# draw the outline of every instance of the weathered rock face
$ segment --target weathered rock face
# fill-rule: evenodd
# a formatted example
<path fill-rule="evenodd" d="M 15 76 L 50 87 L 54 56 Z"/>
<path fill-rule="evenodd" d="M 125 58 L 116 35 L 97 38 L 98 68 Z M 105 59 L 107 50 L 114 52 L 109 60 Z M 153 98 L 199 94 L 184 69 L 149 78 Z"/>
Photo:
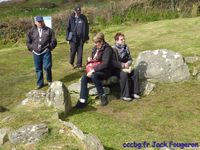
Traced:
<path fill-rule="evenodd" d="M 71 108 L 72 107 L 71 104 L 71 100 L 69 92 L 65 85 L 60 81 L 54 81 L 51 85 L 47 92 L 47 95 L 46 102 L 48 106 L 52 106 L 57 109 L 63 111 L 63 110 L 67 113 Z"/>
<path fill-rule="evenodd" d="M 196 56 L 189 56 L 184 58 L 187 64 L 188 63 L 194 63 L 200 60 L 200 57 Z"/>
<path fill-rule="evenodd" d="M 84 149 L 87 150 L 104 150 L 104 147 L 98 137 L 92 134 L 85 134 L 77 127 L 72 123 L 71 122 L 67 122 L 60 120 L 61 123 L 65 126 L 71 129 L 71 132 L 83 142 Z"/>
<path fill-rule="evenodd" d="M 11 129 L 9 128 L 1 128 L 0 131 L 0 145 L 3 145 L 8 139 L 8 135 L 10 131 L 11 133 Z"/>
<path fill-rule="evenodd" d="M 37 124 L 33 125 L 28 125 L 24 126 L 21 128 L 15 131 L 10 133 L 9 136 L 9 141 L 14 144 L 19 144 L 34 143 L 38 141 L 47 133 L 48 133 L 48 129 L 46 124 Z"/>
<path fill-rule="evenodd" d="M 141 80 L 146 80 L 154 82 L 175 82 L 184 81 L 189 79 L 190 75 L 188 67 L 184 61 L 183 57 L 178 53 L 169 50 L 163 49 L 159 49 L 161 50 L 147 51 L 141 52 L 138 57 L 135 65 L 139 72 L 140 81 Z"/>
<path fill-rule="evenodd" d="M 148 95 L 152 92 L 156 85 L 153 83 L 149 83 L 151 82 L 143 81 L 145 82 L 141 82 L 140 85 L 140 91 L 141 95 Z"/>
<path fill-rule="evenodd" d="M 67 88 L 66 87 L 61 81 L 54 81 L 49 88 L 47 92 L 47 97 L 46 102 L 48 106 L 52 106 L 57 109 L 60 110 L 65 110 L 63 111 L 68 112 L 71 108 L 72 107 L 71 104 L 71 100 L 70 95 Z"/>
<path fill-rule="evenodd" d="M 31 102 L 34 103 L 43 103 L 46 99 L 46 92 L 42 90 L 32 90 L 26 94 L 26 96 L 27 98 L 20 103 L 23 105 L 24 105 Z"/>
<path fill-rule="evenodd" d="M 38 90 L 33 90 L 26 94 L 27 98 L 21 102 L 22 105 L 31 104 L 45 104 L 48 106 L 52 106 L 57 109 L 57 110 L 62 111 L 66 113 L 69 112 L 72 106 L 71 105 L 71 98 L 67 88 L 65 86 L 62 82 L 58 81 L 54 81 L 49 88 L 47 92 L 46 91 Z"/>

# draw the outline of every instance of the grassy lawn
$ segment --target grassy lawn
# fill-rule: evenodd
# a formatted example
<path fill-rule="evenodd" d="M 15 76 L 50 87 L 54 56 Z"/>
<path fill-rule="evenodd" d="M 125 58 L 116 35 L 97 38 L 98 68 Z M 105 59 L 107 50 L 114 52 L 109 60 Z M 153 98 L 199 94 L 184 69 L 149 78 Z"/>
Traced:
<path fill-rule="evenodd" d="M 95 107 L 91 105 L 83 110 L 72 111 L 65 119 L 71 121 L 85 132 L 94 134 L 99 137 L 106 149 L 114 150 L 123 149 L 122 144 L 126 142 L 131 142 L 135 141 L 140 142 L 145 141 L 150 142 L 155 141 L 160 142 L 164 141 L 185 142 L 200 142 L 200 114 L 200 110 L 199 106 L 200 102 L 200 82 L 192 79 L 184 83 L 164 84 L 157 84 L 156 89 L 149 95 L 136 102 L 127 103 L 117 99 L 112 100 L 106 107 Z M 48 146 L 55 142 L 61 143 L 72 142 L 70 149 L 76 149 L 78 142 L 74 139 L 67 139 L 57 133 L 58 125 L 51 120 L 53 110 L 42 107 L 38 108 L 23 108 L 19 109 L 15 107 L 19 102 L 25 98 L 25 94 L 34 88 L 36 79 L 33 64 L 32 55 L 26 49 L 23 44 L 18 47 L 13 47 L 0 49 L 0 104 L 10 110 L 4 113 L 0 113 L 0 120 L 9 115 L 13 115 L 15 119 L 7 124 L 1 122 L 0 127 L 10 126 L 14 128 L 18 128 L 25 124 L 41 122 L 47 123 L 50 128 L 56 127 L 51 132 L 55 134 L 50 135 L 44 140 L 37 144 L 42 147 Z M 146 23 L 140 23 L 136 24 L 126 23 L 120 26 L 109 26 L 102 30 L 105 33 L 107 41 L 112 45 L 114 43 L 113 36 L 119 31 L 125 33 L 129 47 L 131 48 L 132 55 L 135 59 L 140 51 L 151 50 L 164 48 L 179 52 L 184 56 L 200 55 L 200 36 L 198 32 L 200 29 L 200 18 L 190 18 L 188 19 L 182 19 L 168 20 Z M 58 37 L 59 45 L 53 52 L 53 76 L 54 80 L 61 80 L 67 86 L 80 78 L 83 72 L 71 69 L 68 64 L 69 56 L 69 45 L 64 41 L 65 37 Z M 93 43 L 90 41 L 84 48 L 84 62 L 90 54 Z M 77 100 L 73 98 L 73 103 Z"/>

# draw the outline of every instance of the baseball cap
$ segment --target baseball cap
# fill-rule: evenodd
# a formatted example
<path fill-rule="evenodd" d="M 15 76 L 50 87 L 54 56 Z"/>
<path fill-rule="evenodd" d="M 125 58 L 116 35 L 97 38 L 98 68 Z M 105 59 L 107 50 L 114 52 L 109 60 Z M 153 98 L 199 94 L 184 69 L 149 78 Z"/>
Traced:
<path fill-rule="evenodd" d="M 39 22 L 43 22 L 44 21 L 42 16 L 36 16 L 35 19 L 35 21 Z"/>
<path fill-rule="evenodd" d="M 77 12 L 81 12 L 81 7 L 82 6 L 78 5 L 76 6 L 75 6 L 74 10 Z"/>

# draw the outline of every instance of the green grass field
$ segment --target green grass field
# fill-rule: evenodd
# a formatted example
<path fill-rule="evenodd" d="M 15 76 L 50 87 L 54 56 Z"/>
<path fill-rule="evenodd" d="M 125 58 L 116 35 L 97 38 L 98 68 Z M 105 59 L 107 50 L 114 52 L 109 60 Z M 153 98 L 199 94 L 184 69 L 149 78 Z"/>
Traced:
<path fill-rule="evenodd" d="M 122 144 L 126 142 L 131 142 L 135 141 L 139 142 L 146 141 L 150 143 L 154 141 L 160 142 L 164 141 L 185 142 L 200 142 L 200 107 L 200 82 L 192 78 L 189 81 L 181 83 L 165 84 L 157 84 L 156 88 L 149 96 L 143 97 L 139 101 L 127 103 L 118 99 L 114 99 L 105 107 L 95 107 L 91 105 L 87 108 L 83 110 L 72 111 L 69 116 L 64 119 L 72 122 L 85 132 L 94 134 L 99 137 L 106 149 L 111 150 L 118 150 L 123 149 Z M 54 143 L 73 143 L 66 149 L 80 149 L 79 142 L 74 139 L 67 139 L 57 133 L 58 126 L 51 118 L 53 111 L 44 107 L 34 108 L 15 107 L 24 99 L 27 92 L 34 89 L 36 80 L 31 52 L 26 51 L 25 42 L 20 44 L 9 48 L 0 49 L 0 105 L 9 109 L 9 111 L 0 114 L 0 120 L 11 114 L 15 118 L 8 123 L 0 122 L 0 127 L 10 126 L 14 128 L 18 128 L 26 124 L 40 122 L 46 122 L 51 129 L 53 133 L 37 144 L 36 149 L 49 149 L 48 147 Z M 198 32 L 200 29 L 200 18 L 189 18 L 187 19 L 181 19 L 158 21 L 154 22 L 133 24 L 129 22 L 122 25 L 109 26 L 102 30 L 106 36 L 106 40 L 112 45 L 114 42 L 113 37 L 116 32 L 122 32 L 126 34 L 127 43 L 131 49 L 132 56 L 136 58 L 139 53 L 145 50 L 152 50 L 164 48 L 172 50 L 180 53 L 184 56 L 200 55 L 200 36 Z M 53 52 L 53 76 L 54 80 L 59 80 L 64 82 L 66 86 L 78 80 L 83 73 L 76 70 L 71 70 L 68 63 L 69 57 L 69 46 L 64 40 L 64 35 L 58 38 L 59 44 Z M 84 46 L 84 63 L 90 54 L 93 43 L 92 40 Z M 1 149 L 9 149 L 11 145 L 7 144 Z M 192 64 L 189 68 L 192 69 Z M 75 98 L 73 102 L 77 101 Z"/>

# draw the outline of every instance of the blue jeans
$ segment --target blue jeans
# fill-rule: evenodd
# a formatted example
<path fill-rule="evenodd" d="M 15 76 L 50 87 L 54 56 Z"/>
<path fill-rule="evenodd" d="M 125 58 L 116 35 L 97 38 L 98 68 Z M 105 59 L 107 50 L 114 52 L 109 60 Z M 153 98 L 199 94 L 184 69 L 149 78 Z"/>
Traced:
<path fill-rule="evenodd" d="M 50 51 L 48 49 L 48 51 L 41 55 L 37 55 L 33 53 L 33 55 L 34 61 L 36 74 L 37 78 L 37 84 L 38 86 L 42 86 L 44 85 L 43 74 L 43 67 L 44 65 L 44 69 L 46 72 L 46 78 L 48 82 L 52 82 L 52 70 L 51 72 L 52 64 L 52 56 Z"/>
<path fill-rule="evenodd" d="M 104 73 L 100 72 L 96 72 L 92 74 L 91 78 L 88 78 L 86 74 L 82 76 L 81 81 L 80 99 L 85 99 L 87 102 L 88 98 L 88 86 L 87 86 L 89 81 L 92 81 L 94 84 L 97 90 L 99 96 L 100 96 L 104 94 L 104 92 L 101 80 L 106 79 L 106 75 Z"/>

